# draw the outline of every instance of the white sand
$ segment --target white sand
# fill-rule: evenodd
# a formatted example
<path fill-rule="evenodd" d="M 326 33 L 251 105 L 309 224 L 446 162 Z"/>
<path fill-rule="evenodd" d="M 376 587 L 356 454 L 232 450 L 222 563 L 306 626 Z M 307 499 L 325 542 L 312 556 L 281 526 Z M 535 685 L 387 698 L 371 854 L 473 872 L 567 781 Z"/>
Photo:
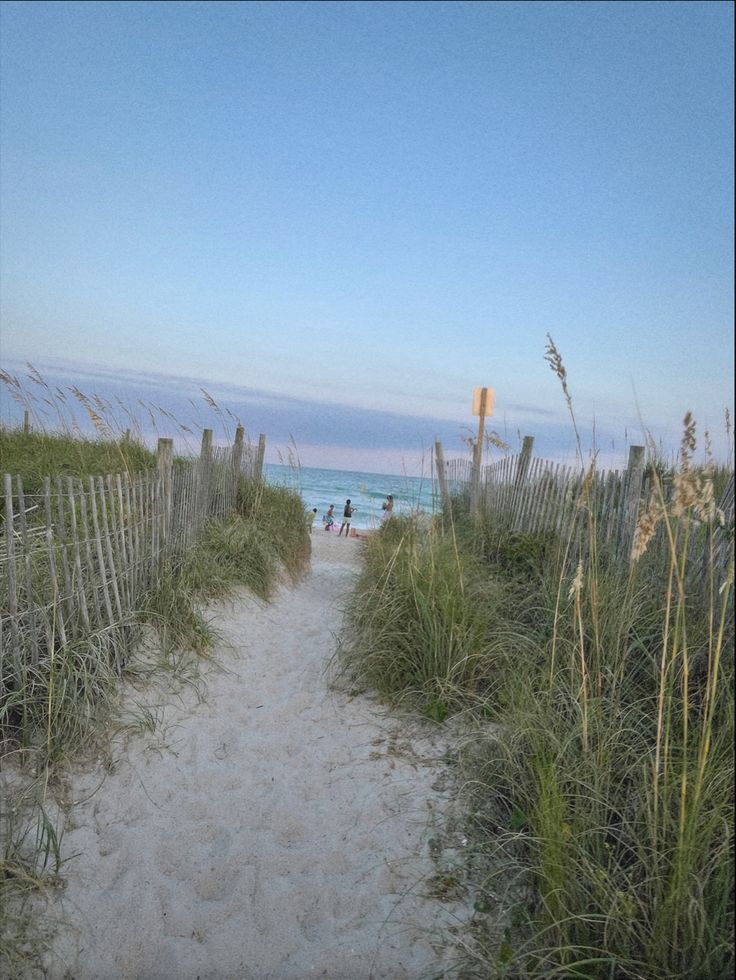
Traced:
<path fill-rule="evenodd" d="M 167 706 L 159 733 L 131 738 L 118 764 L 97 792 L 84 801 L 105 775 L 101 766 L 74 778 L 71 823 L 62 843 L 65 855 L 80 854 L 64 870 L 68 883 L 54 911 L 71 924 L 59 932 L 47 961 L 48 977 L 99 978 L 252 978 L 256 980 L 319 977 L 346 980 L 419 977 L 440 973 L 442 956 L 432 947 L 440 925 L 462 910 L 429 898 L 429 879 L 435 872 L 427 847 L 433 816 L 443 810 L 443 793 L 432 786 L 447 768 L 438 760 L 444 747 L 435 728 L 393 714 L 370 698 L 331 691 L 324 673 L 340 627 L 338 602 L 355 580 L 360 543 L 314 529 L 312 571 L 298 589 L 283 590 L 267 607 L 246 596 L 218 613 L 215 621 L 237 652 L 218 656 L 228 672 L 209 671 L 206 702 L 197 704 L 193 694 L 182 706 Z"/>

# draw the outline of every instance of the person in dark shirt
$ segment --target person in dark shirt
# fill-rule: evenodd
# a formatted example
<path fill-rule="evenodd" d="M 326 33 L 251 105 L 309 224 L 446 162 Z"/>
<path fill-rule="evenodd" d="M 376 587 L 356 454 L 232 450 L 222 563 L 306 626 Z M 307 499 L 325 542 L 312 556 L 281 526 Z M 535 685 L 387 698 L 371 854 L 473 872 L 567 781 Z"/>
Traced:
<path fill-rule="evenodd" d="M 352 515 L 357 509 L 351 506 L 351 500 L 347 499 L 344 509 L 342 523 L 338 535 L 340 537 L 344 528 L 346 532 L 346 538 L 348 537 L 349 533 Z"/>

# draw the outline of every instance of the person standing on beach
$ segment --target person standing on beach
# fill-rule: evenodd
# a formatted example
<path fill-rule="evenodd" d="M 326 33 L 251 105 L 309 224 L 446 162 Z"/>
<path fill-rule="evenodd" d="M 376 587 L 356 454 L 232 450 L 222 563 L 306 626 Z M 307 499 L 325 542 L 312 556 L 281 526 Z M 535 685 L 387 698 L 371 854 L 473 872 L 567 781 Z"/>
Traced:
<path fill-rule="evenodd" d="M 393 496 L 389 494 L 386 500 L 382 505 L 382 510 L 384 511 L 382 519 L 384 523 L 391 517 L 393 509 Z"/>
<path fill-rule="evenodd" d="M 313 508 L 313 510 L 307 514 L 307 524 L 308 530 L 311 535 L 312 529 L 317 513 L 317 508 Z"/>
<path fill-rule="evenodd" d="M 325 531 L 329 531 L 334 524 L 334 504 L 331 504 L 327 512 L 324 520 L 325 524 Z"/>
<path fill-rule="evenodd" d="M 337 536 L 341 536 L 343 529 L 346 529 L 346 539 L 349 535 L 352 514 L 357 509 L 351 506 L 351 500 L 347 499 L 344 509 L 343 516 L 343 521 L 340 529 Z"/>

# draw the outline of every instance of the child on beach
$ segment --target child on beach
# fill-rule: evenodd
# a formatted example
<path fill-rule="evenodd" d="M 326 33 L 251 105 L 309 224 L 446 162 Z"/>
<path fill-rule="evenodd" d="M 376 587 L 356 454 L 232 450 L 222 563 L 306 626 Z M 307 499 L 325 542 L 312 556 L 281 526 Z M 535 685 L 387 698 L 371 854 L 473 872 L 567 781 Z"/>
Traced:
<path fill-rule="evenodd" d="M 383 502 L 382 507 L 383 512 L 382 520 L 384 523 L 391 517 L 393 509 L 393 496 L 389 494 L 385 502 Z"/>
<path fill-rule="evenodd" d="M 317 514 L 317 508 L 315 508 L 307 514 L 307 527 L 310 534 L 312 533 L 312 527 Z"/>
<path fill-rule="evenodd" d="M 329 531 L 334 524 L 334 504 L 331 504 L 323 520 L 325 527 L 325 531 Z"/>
<path fill-rule="evenodd" d="M 339 537 L 342 533 L 343 529 L 346 529 L 346 539 L 349 535 L 352 514 L 358 509 L 351 506 L 351 500 L 347 499 L 344 509 L 341 527 L 338 533 Z"/>

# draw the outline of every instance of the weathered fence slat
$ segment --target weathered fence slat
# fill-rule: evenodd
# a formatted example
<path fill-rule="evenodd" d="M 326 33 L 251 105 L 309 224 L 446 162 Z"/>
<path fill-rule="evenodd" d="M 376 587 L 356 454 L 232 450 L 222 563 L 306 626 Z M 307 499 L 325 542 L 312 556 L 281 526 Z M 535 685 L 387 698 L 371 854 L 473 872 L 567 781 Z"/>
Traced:
<path fill-rule="evenodd" d="M 52 616 L 48 650 L 50 657 L 55 655 L 57 630 L 62 647 L 67 645 L 67 639 L 62 604 L 60 599 L 55 550 L 55 543 L 51 507 L 50 478 L 45 476 L 43 487 L 44 507 L 46 526 L 45 530 L 49 570 L 52 594 L 51 599 Z"/>
<path fill-rule="evenodd" d="M 61 563 L 64 586 L 64 601 L 62 605 L 66 605 L 66 621 L 69 631 L 73 636 L 76 632 L 77 606 L 75 599 L 67 547 L 66 520 L 64 504 L 64 498 L 62 490 L 61 477 L 57 477 L 55 484 L 55 491 L 58 520 L 55 536 L 61 559 Z"/>
<path fill-rule="evenodd" d="M 14 652 L 14 663 L 16 678 L 20 679 L 20 640 L 18 624 L 18 611 L 15 554 L 14 525 L 14 517 L 12 479 L 11 474 L 5 474 L 4 479 L 5 507 L 5 519 L 8 595 L 8 613 L 12 648 Z"/>
<path fill-rule="evenodd" d="M 82 568 L 78 534 L 79 534 L 76 512 L 76 504 L 72 477 L 68 477 L 67 482 L 67 497 L 69 506 L 70 528 L 70 535 L 72 543 L 74 574 L 74 593 L 79 603 L 79 609 L 83 625 L 86 632 L 90 632 L 90 621 L 86 595 L 85 580 Z"/>
<path fill-rule="evenodd" d="M 108 577 L 103 549 L 102 538 L 98 513 L 97 496 L 94 477 L 89 477 L 89 499 L 93 525 L 95 546 L 104 602 L 109 624 L 114 627 L 117 622 L 113 612 L 108 583 Z"/>
<path fill-rule="evenodd" d="M 118 622 L 123 621 L 123 613 L 115 565 L 114 555 L 111 542 L 105 486 L 103 479 L 100 475 L 97 479 L 97 486 L 99 497 L 102 534 L 108 566 L 108 572 L 114 598 Z"/>
<path fill-rule="evenodd" d="M 34 667 L 38 662 L 39 654 L 37 616 L 36 612 L 32 576 L 32 558 L 27 523 L 25 498 L 22 478 L 17 475 L 16 482 L 20 538 L 22 547 L 24 583 L 26 592 L 25 601 L 28 617 L 28 641 L 31 663 Z"/>

